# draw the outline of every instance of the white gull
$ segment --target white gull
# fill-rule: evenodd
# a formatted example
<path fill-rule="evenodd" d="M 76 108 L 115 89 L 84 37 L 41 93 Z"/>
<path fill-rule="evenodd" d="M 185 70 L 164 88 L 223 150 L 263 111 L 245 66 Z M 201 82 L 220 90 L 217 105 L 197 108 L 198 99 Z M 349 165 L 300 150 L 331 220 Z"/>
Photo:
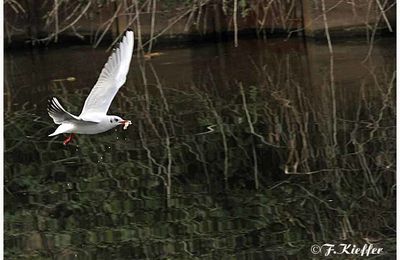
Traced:
<path fill-rule="evenodd" d="M 128 30 L 116 50 L 114 50 L 104 67 L 95 85 L 86 99 L 81 114 L 76 116 L 66 111 L 55 97 L 49 100 L 48 113 L 55 123 L 60 125 L 50 136 L 54 136 L 59 134 L 70 133 L 69 137 L 64 141 L 64 145 L 68 144 L 76 134 L 98 134 L 109 130 L 119 125 L 124 125 L 124 130 L 132 121 L 122 119 L 118 116 L 106 114 L 114 97 L 121 86 L 125 83 L 133 52 L 134 42 L 133 30 Z"/>

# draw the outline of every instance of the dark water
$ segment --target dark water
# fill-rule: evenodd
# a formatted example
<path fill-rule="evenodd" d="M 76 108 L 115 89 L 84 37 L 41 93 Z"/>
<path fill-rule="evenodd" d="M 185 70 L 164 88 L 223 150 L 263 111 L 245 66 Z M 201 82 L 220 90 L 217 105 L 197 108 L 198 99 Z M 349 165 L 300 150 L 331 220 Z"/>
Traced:
<path fill-rule="evenodd" d="M 333 45 L 334 55 L 331 60 L 326 45 L 298 40 L 274 40 L 265 41 L 243 40 L 237 49 L 230 44 L 211 44 L 165 50 L 150 60 L 135 58 L 126 84 L 117 95 L 109 112 L 131 120 L 134 124 L 126 130 L 118 129 L 94 136 L 80 136 L 70 145 L 62 146 L 63 137 L 46 137 L 56 128 L 46 113 L 47 98 L 56 95 L 70 112 L 78 114 L 108 55 L 104 50 L 85 47 L 5 53 L 5 259 L 279 259 L 289 257 L 307 259 L 313 256 L 310 252 L 310 245 L 348 243 L 360 246 L 370 243 L 382 248 L 386 256 L 395 256 L 395 39 L 378 39 L 372 47 L 363 41 L 338 42 Z"/>

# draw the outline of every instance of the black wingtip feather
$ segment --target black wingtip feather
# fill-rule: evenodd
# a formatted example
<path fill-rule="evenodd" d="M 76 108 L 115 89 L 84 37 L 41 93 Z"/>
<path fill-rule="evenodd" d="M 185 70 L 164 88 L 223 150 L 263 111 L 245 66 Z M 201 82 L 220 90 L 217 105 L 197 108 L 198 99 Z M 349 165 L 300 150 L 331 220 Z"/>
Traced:
<path fill-rule="evenodd" d="M 127 32 L 132 31 L 133 33 L 133 29 L 129 27 L 126 31 Z"/>
<path fill-rule="evenodd" d="M 52 106 L 52 99 L 48 99 L 47 102 L 47 109 L 49 110 Z"/>
<path fill-rule="evenodd" d="M 52 113 L 56 113 L 61 111 L 61 109 L 57 104 L 55 100 L 58 100 L 54 97 L 50 98 L 52 99 L 48 99 L 48 102 L 47 111 Z"/>

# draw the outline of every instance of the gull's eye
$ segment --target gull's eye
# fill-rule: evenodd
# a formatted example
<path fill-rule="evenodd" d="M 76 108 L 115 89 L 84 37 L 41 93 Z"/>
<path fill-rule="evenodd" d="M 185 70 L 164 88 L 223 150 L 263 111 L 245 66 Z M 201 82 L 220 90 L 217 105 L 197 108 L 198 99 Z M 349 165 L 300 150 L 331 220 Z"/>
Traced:
<path fill-rule="evenodd" d="M 112 123 L 112 119 L 110 119 L 110 123 Z"/>
<path fill-rule="evenodd" d="M 116 122 L 119 120 L 116 118 L 113 120 Z"/>

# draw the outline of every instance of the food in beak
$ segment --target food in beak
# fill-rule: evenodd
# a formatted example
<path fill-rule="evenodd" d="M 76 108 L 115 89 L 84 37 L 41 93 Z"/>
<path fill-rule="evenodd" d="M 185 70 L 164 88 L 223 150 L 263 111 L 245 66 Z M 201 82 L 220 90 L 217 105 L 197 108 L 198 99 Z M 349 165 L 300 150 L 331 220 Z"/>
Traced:
<path fill-rule="evenodd" d="M 123 128 L 125 131 L 128 127 L 128 126 L 132 124 L 133 123 L 129 120 L 124 120 L 123 123 L 124 127 Z"/>

